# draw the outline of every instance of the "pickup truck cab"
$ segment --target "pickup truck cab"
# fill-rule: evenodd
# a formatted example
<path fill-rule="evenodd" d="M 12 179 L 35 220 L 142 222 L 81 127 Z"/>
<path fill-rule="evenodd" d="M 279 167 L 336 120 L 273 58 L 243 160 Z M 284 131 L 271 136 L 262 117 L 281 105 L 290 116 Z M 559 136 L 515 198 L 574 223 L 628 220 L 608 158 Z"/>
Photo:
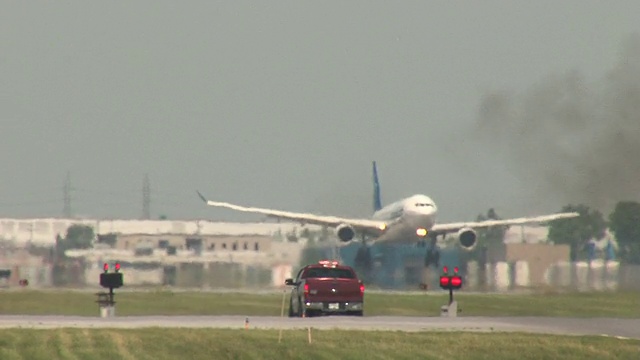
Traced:
<path fill-rule="evenodd" d="M 307 317 L 325 314 L 344 314 L 362 316 L 364 301 L 364 284 L 358 278 L 354 270 L 350 266 L 341 265 L 336 261 L 325 261 L 305 266 L 299 271 L 295 279 L 286 279 L 285 284 L 292 286 L 289 308 L 289 317 Z"/>

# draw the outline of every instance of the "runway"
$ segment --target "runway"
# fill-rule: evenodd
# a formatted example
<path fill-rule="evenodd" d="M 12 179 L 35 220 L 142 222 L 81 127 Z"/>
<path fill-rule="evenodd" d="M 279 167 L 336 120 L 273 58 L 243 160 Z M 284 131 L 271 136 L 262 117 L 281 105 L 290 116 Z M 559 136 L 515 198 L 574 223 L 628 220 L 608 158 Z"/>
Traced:
<path fill-rule="evenodd" d="M 335 316 L 312 318 L 295 318 L 263 316 L 118 316 L 111 318 L 68 316 L 41 316 L 1 315 L 0 320 L 0 328 L 39 328 L 44 329 L 69 327 L 84 328 L 141 328 L 145 327 L 198 328 L 244 328 L 247 319 L 249 329 L 291 329 L 312 327 L 316 329 L 377 330 L 421 331 L 473 331 L 486 332 L 497 331 L 576 335 L 600 335 L 627 338 L 640 339 L 640 319 L 586 318 L 515 317 L 459 317 L 455 318 L 439 317 L 417 317 L 387 316 L 357 317 Z"/>

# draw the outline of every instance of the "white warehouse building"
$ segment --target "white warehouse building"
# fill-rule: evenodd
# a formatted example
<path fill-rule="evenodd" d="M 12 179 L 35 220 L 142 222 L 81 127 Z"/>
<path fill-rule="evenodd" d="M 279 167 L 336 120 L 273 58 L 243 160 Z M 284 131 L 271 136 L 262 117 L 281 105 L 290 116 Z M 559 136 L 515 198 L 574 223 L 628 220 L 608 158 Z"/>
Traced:
<path fill-rule="evenodd" d="M 205 220 L 179 221 L 171 220 L 113 220 L 79 219 L 42 218 L 26 219 L 0 218 L 0 239 L 21 243 L 29 243 L 46 246 L 55 245 L 56 235 L 65 236 L 68 227 L 75 224 L 82 224 L 92 226 L 97 236 L 111 233 L 120 234 L 186 234 L 209 235 L 252 235 L 275 236 L 279 234 L 285 234 L 300 230 L 302 226 L 295 223 L 238 223 L 216 222 Z M 313 226 L 307 225 L 308 228 L 315 230 Z"/>

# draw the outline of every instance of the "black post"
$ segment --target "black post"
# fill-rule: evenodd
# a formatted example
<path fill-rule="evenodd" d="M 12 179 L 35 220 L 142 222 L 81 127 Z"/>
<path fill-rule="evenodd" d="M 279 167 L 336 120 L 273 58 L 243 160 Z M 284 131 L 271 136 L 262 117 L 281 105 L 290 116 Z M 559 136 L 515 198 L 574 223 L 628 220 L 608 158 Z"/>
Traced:
<path fill-rule="evenodd" d="M 449 288 L 449 305 L 451 305 L 453 301 L 453 290 L 451 286 Z"/>
<path fill-rule="evenodd" d="M 109 289 L 109 301 L 111 306 L 113 306 L 114 302 L 113 300 L 114 292 L 113 294 L 113 289 L 111 286 Z"/>

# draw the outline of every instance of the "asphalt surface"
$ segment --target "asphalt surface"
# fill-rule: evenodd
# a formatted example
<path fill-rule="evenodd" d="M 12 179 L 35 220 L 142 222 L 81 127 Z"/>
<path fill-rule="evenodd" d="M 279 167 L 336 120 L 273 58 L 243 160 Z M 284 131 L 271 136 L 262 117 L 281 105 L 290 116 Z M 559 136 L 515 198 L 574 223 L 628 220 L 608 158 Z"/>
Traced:
<path fill-rule="evenodd" d="M 516 317 L 417 317 L 385 316 L 361 317 L 331 316 L 312 318 L 295 318 L 264 316 L 245 317 L 241 316 L 127 316 L 107 318 L 72 316 L 44 316 L 2 315 L 0 319 L 0 328 L 60 328 L 65 327 L 88 328 L 142 328 L 146 327 L 197 328 L 244 328 L 247 320 L 249 329 L 291 329 L 311 327 L 315 329 L 380 330 L 423 331 L 475 331 L 486 332 L 497 331 L 538 333 L 572 335 L 598 335 L 625 338 L 640 339 L 640 319 L 584 318 Z"/>

